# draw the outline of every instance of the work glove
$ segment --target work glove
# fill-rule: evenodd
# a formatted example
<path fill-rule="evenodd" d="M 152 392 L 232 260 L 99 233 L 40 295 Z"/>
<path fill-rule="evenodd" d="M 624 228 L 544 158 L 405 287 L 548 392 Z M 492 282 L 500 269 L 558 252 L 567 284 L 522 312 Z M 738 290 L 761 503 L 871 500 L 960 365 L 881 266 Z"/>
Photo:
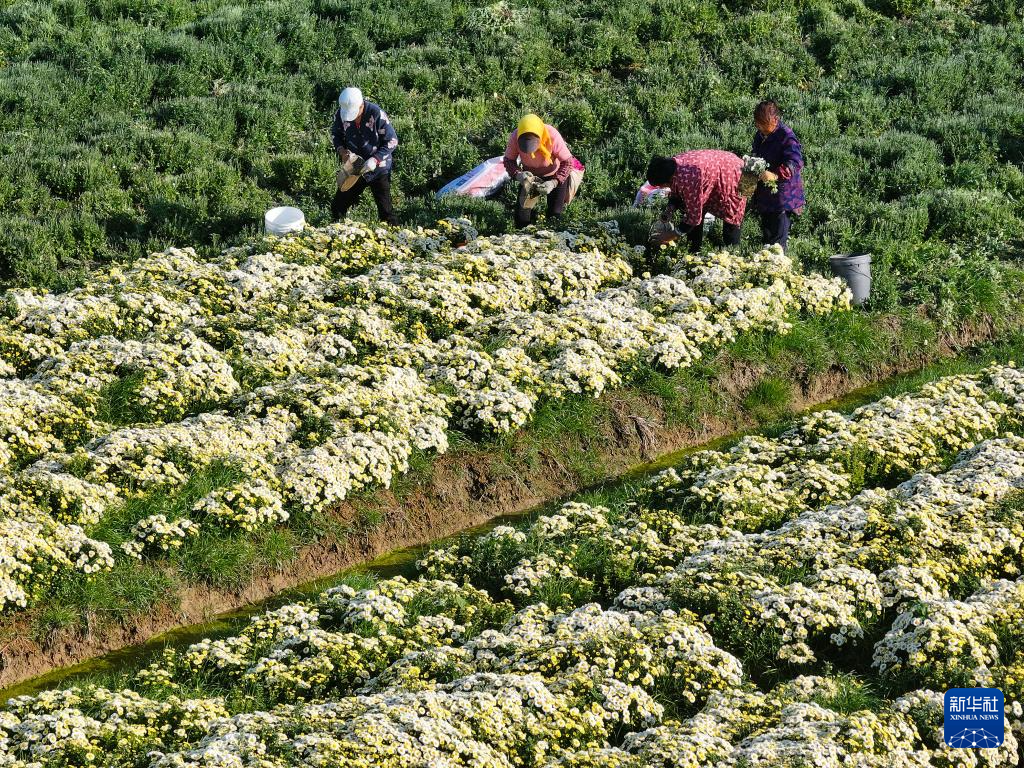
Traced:
<path fill-rule="evenodd" d="M 517 183 L 522 183 L 528 180 L 532 176 L 533 175 L 525 171 L 519 171 L 514 178 Z"/>
<path fill-rule="evenodd" d="M 372 156 L 365 161 L 361 170 L 361 174 L 364 176 L 368 175 L 375 171 L 379 167 L 379 162 L 376 158 Z"/>
<path fill-rule="evenodd" d="M 548 194 L 555 190 L 558 184 L 557 180 L 549 180 L 537 185 L 537 190 L 543 194 Z"/>

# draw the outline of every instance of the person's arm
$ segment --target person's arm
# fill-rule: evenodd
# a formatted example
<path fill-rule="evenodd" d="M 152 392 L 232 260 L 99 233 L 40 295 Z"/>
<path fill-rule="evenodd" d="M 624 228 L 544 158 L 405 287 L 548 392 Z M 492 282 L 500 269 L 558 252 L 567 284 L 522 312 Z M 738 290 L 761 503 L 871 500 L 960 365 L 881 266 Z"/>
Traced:
<path fill-rule="evenodd" d="M 335 152 L 341 156 L 343 152 L 347 153 L 347 149 L 345 146 L 345 141 L 343 124 L 340 116 L 340 112 L 336 111 L 330 128 L 330 132 Z"/>
<path fill-rule="evenodd" d="M 518 163 L 519 157 L 517 138 L 517 132 L 513 131 L 509 136 L 503 158 L 503 165 L 510 178 L 515 178 L 520 171 Z"/>
<path fill-rule="evenodd" d="M 678 209 L 684 207 L 684 204 L 681 198 L 677 197 L 674 193 L 670 192 L 666 199 L 666 205 L 661 215 L 661 220 L 665 222 L 670 222 Z"/>
<path fill-rule="evenodd" d="M 687 173 L 677 173 L 673 180 L 672 187 L 672 196 L 681 201 L 683 209 L 682 223 L 690 227 L 703 224 L 703 206 L 704 202 L 701 195 L 701 183 L 700 170 L 695 168 Z"/>
<path fill-rule="evenodd" d="M 385 112 L 381 109 L 377 124 L 377 135 L 378 147 L 373 156 L 377 161 L 378 166 L 386 165 L 390 160 L 396 147 L 398 146 L 398 137 L 393 125 Z"/>
<path fill-rule="evenodd" d="M 787 130 L 786 135 L 783 140 L 783 162 L 778 170 L 778 175 L 785 179 L 790 178 L 801 170 L 804 166 L 804 161 L 802 153 L 802 145 L 792 130 Z"/>
<path fill-rule="evenodd" d="M 572 169 L 572 154 L 564 140 L 556 129 L 552 126 L 547 127 L 552 143 L 551 152 L 552 158 L 558 161 L 558 167 L 554 175 L 555 180 L 560 184 L 564 182 L 569 176 Z"/>
<path fill-rule="evenodd" d="M 767 168 L 759 177 L 759 181 L 764 184 L 774 184 L 779 178 L 782 166 L 781 165 L 775 169 Z M 757 157 L 762 157 L 762 152 L 765 142 L 765 138 L 759 131 L 755 131 L 752 141 L 751 155 Z"/>

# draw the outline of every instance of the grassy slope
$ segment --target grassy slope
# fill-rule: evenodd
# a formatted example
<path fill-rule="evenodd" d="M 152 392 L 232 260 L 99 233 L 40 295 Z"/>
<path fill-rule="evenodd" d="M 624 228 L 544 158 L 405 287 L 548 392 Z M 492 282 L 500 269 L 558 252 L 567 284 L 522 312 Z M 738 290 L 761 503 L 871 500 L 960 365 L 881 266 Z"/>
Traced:
<path fill-rule="evenodd" d="M 588 168 L 584 194 L 571 208 L 576 217 L 616 215 L 642 233 L 637 216 L 617 209 L 632 198 L 650 152 L 716 145 L 740 152 L 750 147 L 750 109 L 759 96 L 778 98 L 806 145 L 810 208 L 798 227 L 797 253 L 822 265 L 827 253 L 858 247 L 876 254 L 876 306 L 891 309 L 899 298 L 927 299 L 947 291 L 931 266 L 938 262 L 961 281 L 977 270 L 949 258 L 947 243 L 957 244 L 960 255 L 1005 256 L 1024 233 L 1024 103 L 1019 98 L 1024 49 L 1020 11 L 1013 0 L 743 0 L 722 5 L 711 0 L 655 0 L 609 3 L 593 0 L 503 0 L 497 3 L 433 0 L 5 0 L 0 8 L 0 278 L 52 287 L 69 283 L 89 264 L 167 246 L 232 241 L 250 233 L 271 203 L 295 200 L 316 223 L 326 217 L 334 167 L 325 132 L 338 87 L 356 82 L 393 115 L 402 140 L 396 180 L 403 216 L 411 222 L 469 209 L 488 230 L 508 225 L 500 204 L 457 202 L 442 210 L 428 197 L 441 183 L 501 149 L 507 132 L 526 108 L 552 118 Z"/>

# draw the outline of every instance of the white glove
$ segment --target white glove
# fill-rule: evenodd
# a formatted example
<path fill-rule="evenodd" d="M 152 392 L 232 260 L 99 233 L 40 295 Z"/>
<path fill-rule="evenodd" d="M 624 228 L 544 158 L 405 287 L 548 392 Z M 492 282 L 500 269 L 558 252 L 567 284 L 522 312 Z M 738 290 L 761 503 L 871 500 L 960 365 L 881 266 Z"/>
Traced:
<path fill-rule="evenodd" d="M 537 189 L 544 194 L 548 194 L 555 190 L 558 184 L 557 180 L 548 180 L 538 185 Z"/>
<path fill-rule="evenodd" d="M 379 166 L 379 162 L 376 158 L 371 156 L 364 163 L 361 171 L 362 175 L 366 175 L 370 174 L 376 170 Z"/>

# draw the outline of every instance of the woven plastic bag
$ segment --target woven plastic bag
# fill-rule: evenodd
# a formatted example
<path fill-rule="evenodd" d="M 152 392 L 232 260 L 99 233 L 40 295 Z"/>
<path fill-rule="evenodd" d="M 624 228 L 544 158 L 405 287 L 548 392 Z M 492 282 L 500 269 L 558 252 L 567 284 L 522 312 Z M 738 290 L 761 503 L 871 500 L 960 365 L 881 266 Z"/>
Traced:
<path fill-rule="evenodd" d="M 445 185 L 436 194 L 437 199 L 452 194 L 481 198 L 486 198 L 500 191 L 509 178 L 504 166 L 503 157 L 494 157 L 485 161 L 466 173 Z"/>

